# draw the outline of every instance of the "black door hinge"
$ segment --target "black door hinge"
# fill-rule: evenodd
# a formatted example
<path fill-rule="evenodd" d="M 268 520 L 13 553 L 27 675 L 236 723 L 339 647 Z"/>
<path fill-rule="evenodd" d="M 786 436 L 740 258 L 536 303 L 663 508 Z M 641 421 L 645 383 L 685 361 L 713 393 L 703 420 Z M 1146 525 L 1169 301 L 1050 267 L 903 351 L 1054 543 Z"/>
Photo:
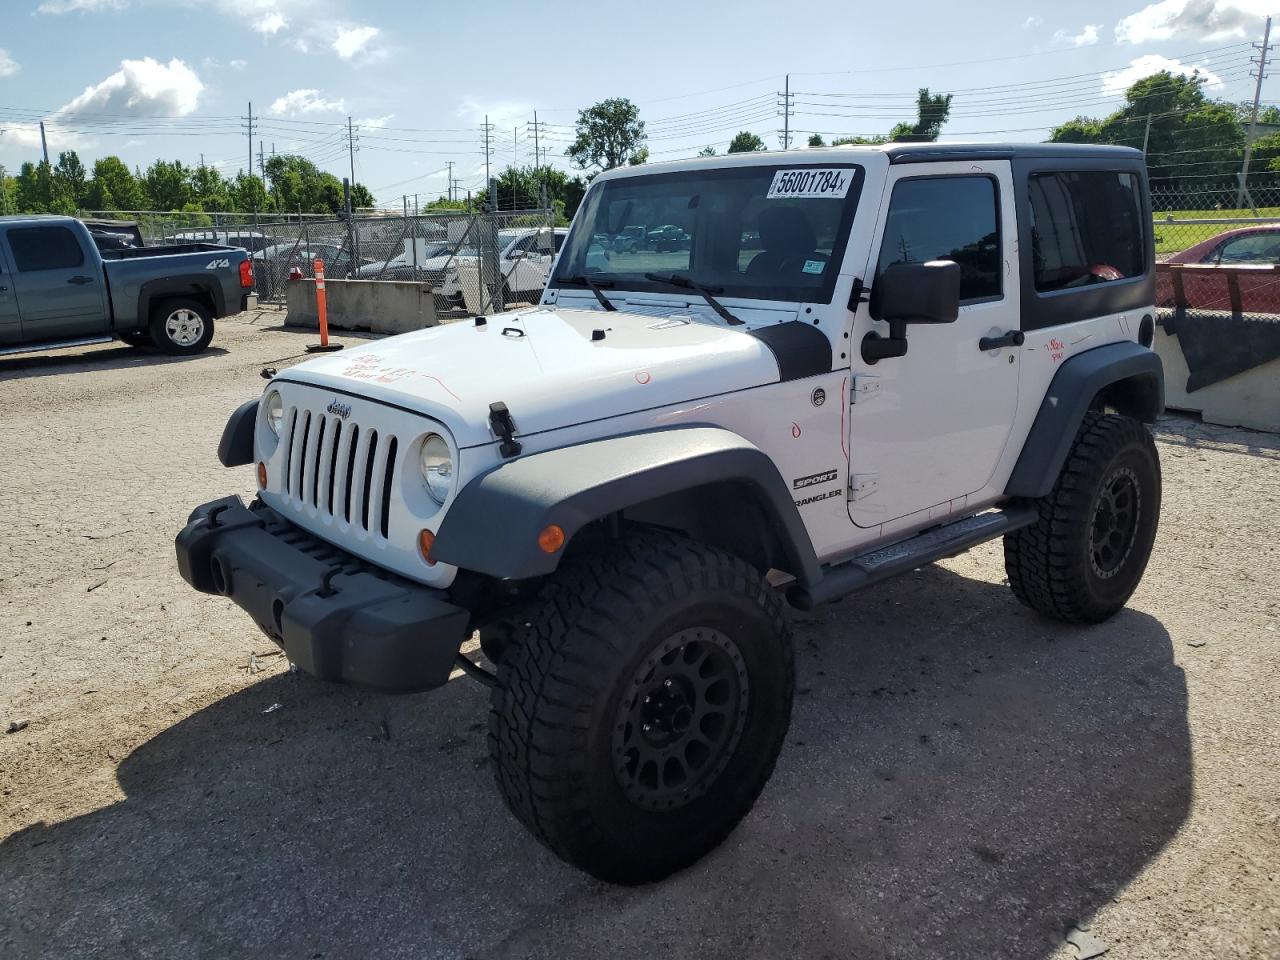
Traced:
<path fill-rule="evenodd" d="M 510 413 L 505 403 L 500 401 L 490 404 L 489 420 L 494 433 L 502 442 L 499 449 L 502 456 L 506 458 L 514 457 L 520 454 L 522 450 L 522 446 L 518 441 L 514 440 L 515 426 Z"/>

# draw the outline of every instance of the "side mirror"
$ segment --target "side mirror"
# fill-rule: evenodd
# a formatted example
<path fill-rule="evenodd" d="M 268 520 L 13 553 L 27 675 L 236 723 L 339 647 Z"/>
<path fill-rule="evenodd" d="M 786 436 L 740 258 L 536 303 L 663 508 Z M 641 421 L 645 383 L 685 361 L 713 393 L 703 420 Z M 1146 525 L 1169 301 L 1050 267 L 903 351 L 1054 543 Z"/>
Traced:
<path fill-rule="evenodd" d="M 958 318 L 961 269 L 954 261 L 937 260 L 925 262 L 893 264 L 883 270 L 873 287 L 870 302 L 871 316 L 889 322 L 890 331 L 887 339 L 873 330 L 864 337 L 861 349 L 863 360 L 871 365 L 881 359 L 905 356 L 907 349 L 906 325 L 912 323 L 952 323 Z"/>

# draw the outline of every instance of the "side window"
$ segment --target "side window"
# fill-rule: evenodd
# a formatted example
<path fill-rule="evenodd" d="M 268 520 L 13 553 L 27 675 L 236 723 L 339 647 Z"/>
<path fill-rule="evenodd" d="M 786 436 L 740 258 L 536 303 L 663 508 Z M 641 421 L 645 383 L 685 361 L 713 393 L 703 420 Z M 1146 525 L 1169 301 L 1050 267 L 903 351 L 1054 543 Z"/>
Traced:
<path fill-rule="evenodd" d="M 62 227 L 12 228 L 7 235 L 17 271 L 24 272 L 74 268 L 83 264 L 84 258 L 79 242 L 71 231 Z"/>
<path fill-rule="evenodd" d="M 1268 232 L 1237 237 L 1227 241 L 1220 247 L 1217 255 L 1211 258 L 1213 262 L 1225 264 L 1274 264 L 1280 261 L 1280 232 Z"/>
<path fill-rule="evenodd" d="M 1029 194 L 1032 225 L 1032 255 L 1035 289 L 1042 292 L 1089 286 L 1143 275 L 1146 229 L 1142 221 L 1138 178 L 1132 173 L 1097 171 L 1075 171 L 1034 174 L 1029 179 Z"/>
<path fill-rule="evenodd" d="M 1002 292 L 1003 260 L 1000 248 L 999 214 L 995 181 L 987 176 L 911 178 L 897 182 L 892 193 L 881 246 L 877 273 L 895 263 L 952 260 L 961 266 L 961 301 L 968 302 L 1001 297 Z"/>

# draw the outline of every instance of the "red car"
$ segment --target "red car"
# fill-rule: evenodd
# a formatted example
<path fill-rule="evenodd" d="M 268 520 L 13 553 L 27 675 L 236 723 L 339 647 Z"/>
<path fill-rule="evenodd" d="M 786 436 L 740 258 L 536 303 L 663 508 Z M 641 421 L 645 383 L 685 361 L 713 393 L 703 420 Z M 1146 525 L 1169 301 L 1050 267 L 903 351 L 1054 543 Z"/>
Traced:
<path fill-rule="evenodd" d="M 1183 300 L 1188 308 L 1239 313 L 1280 313 L 1280 224 L 1232 229 L 1194 245 L 1168 258 L 1164 263 L 1204 265 L 1207 269 L 1180 271 Z M 1157 267 L 1157 304 L 1166 307 L 1177 306 L 1172 272 L 1161 270 Z M 1208 269 L 1215 266 L 1256 268 L 1237 272 Z M 1164 226 L 1157 223 L 1157 232 Z"/>

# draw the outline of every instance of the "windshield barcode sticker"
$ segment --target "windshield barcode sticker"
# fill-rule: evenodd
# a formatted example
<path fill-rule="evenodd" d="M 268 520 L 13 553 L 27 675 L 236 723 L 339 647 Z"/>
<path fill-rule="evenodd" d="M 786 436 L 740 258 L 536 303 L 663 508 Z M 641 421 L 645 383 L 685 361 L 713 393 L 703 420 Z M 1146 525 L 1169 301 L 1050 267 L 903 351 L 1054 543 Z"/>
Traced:
<path fill-rule="evenodd" d="M 792 198 L 844 198 L 847 194 L 853 178 L 851 170 L 835 168 L 800 168 L 777 171 L 766 195 L 766 199 Z"/>

